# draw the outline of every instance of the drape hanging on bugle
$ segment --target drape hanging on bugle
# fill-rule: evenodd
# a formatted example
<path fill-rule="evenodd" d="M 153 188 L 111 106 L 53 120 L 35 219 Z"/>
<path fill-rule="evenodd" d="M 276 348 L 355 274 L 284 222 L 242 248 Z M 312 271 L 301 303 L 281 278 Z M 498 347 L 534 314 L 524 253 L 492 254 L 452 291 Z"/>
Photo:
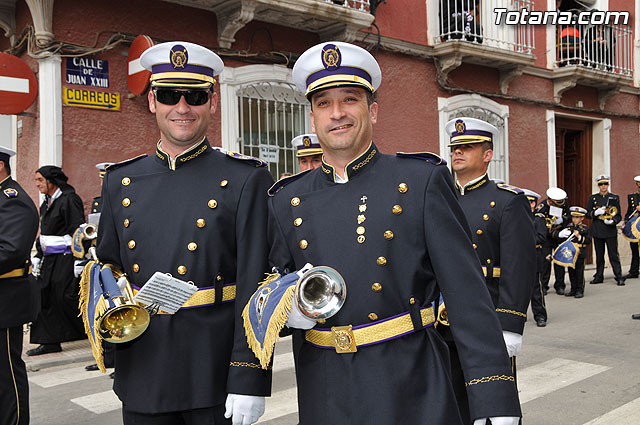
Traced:
<path fill-rule="evenodd" d="M 630 242 L 640 242 L 640 215 L 636 215 L 636 216 L 629 219 L 623 229 L 622 233 L 625 238 Z"/>
<path fill-rule="evenodd" d="M 552 258 L 553 263 L 557 264 L 564 267 L 568 267 L 575 268 L 575 266 L 580 250 L 579 246 L 572 240 L 574 238 L 569 238 L 555 249 L 553 253 Z"/>

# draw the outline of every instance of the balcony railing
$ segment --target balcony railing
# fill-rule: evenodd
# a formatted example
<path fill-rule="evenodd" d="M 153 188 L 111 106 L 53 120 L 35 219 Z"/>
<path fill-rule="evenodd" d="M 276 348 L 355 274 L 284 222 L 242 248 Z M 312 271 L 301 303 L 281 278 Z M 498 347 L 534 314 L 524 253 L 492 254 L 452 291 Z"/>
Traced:
<path fill-rule="evenodd" d="M 632 77 L 633 59 L 632 55 L 633 43 L 633 34 L 629 26 L 620 24 L 590 25 L 574 24 L 570 25 L 558 25 L 555 67 L 562 67 L 572 65 L 587 67 L 602 71 L 627 77 Z"/>
<path fill-rule="evenodd" d="M 524 9 L 533 10 L 533 0 L 439 0 L 439 35 L 436 40 L 436 44 L 453 40 L 464 41 L 494 47 L 519 53 L 532 54 L 534 47 L 533 29 L 531 25 L 522 24 L 512 25 L 495 25 L 494 9 L 501 8 L 513 11 Z"/>
<path fill-rule="evenodd" d="M 369 4 L 369 0 L 321 0 L 322 2 L 327 3 L 332 3 L 338 5 L 342 5 L 343 7 L 355 10 L 368 12 L 370 11 Z"/>

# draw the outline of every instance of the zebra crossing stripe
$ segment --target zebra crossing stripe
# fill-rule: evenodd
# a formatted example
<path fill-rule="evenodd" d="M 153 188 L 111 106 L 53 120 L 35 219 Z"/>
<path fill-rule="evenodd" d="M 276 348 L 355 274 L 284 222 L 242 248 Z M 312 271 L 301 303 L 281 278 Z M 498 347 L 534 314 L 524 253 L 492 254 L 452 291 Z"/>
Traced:
<path fill-rule="evenodd" d="M 550 393 L 581 381 L 595 375 L 611 369 L 610 367 L 559 358 L 555 358 L 545 362 L 519 370 L 518 371 L 518 385 L 521 405 L 546 395 Z"/>
<path fill-rule="evenodd" d="M 71 402 L 84 408 L 96 414 L 101 414 L 116 410 L 121 408 L 122 404 L 116 395 L 112 390 L 102 392 L 88 395 L 76 398 L 70 400 Z"/>
<path fill-rule="evenodd" d="M 637 425 L 639 420 L 638 417 L 640 410 L 640 397 L 615 409 L 584 424 L 585 425 L 607 425 L 611 424 L 622 425 Z"/>
<path fill-rule="evenodd" d="M 98 371 L 86 371 L 83 365 L 79 367 L 76 367 L 38 374 L 29 374 L 29 382 L 30 382 L 43 388 L 48 388 L 94 378 L 101 376 L 106 376 L 114 370 L 112 369 L 107 369 L 107 374 L 105 375 Z"/>

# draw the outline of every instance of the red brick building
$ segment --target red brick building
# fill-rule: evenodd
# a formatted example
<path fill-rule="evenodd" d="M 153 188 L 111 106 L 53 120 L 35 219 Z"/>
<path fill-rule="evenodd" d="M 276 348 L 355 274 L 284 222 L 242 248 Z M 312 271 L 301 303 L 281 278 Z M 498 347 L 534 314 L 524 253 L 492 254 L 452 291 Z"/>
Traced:
<path fill-rule="evenodd" d="M 623 196 L 635 190 L 634 176 L 640 174 L 640 95 L 638 3 L 625 0 L 582 0 L 599 11 L 629 11 L 629 22 L 606 25 L 497 25 L 495 9 L 550 11 L 575 9 L 573 0 L 389 0 L 385 3 L 351 0 L 197 0 L 82 2 L 67 0 L 0 0 L 0 50 L 22 58 L 36 74 L 39 90 L 35 103 L 20 116 L 0 116 L 0 143 L 17 149 L 19 154 L 14 174 L 36 200 L 37 192 L 31 182 L 35 169 L 44 164 L 61 165 L 87 206 L 100 189 L 95 163 L 120 161 L 144 153 L 153 152 L 158 136 L 155 118 L 148 110 L 146 95 L 134 95 L 127 85 L 129 44 L 141 33 L 156 41 L 186 40 L 210 47 L 223 58 L 226 67 L 216 87 L 222 101 L 208 134 L 213 144 L 269 160 L 274 177 L 285 171 L 297 171 L 289 140 L 310 128 L 306 100 L 292 89 L 291 66 L 306 48 L 322 41 L 337 40 L 354 42 L 369 49 L 380 62 L 384 79 L 378 93 L 380 113 L 373 137 L 383 152 L 430 151 L 449 157 L 444 124 L 454 116 L 469 115 L 491 120 L 500 130 L 490 176 L 543 193 L 551 184 L 565 188 L 572 204 L 585 204 L 588 194 L 598 191 L 593 178 L 600 174 L 611 174 L 611 190 Z M 64 104 L 65 89 L 109 93 L 119 98 L 119 108 L 99 109 Z M 100 61 L 103 79 L 92 82 L 72 76 Z M 86 59 L 79 69 L 73 57 Z"/>

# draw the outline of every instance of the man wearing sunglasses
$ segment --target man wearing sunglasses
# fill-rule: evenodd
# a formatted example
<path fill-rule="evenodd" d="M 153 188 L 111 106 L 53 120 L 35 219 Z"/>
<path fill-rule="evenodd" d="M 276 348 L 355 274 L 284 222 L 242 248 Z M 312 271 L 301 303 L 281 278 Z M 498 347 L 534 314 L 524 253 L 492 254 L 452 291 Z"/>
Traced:
<path fill-rule="evenodd" d="M 247 346 L 240 315 L 257 282 L 263 280 L 267 267 L 268 244 L 266 238 L 267 190 L 274 181 L 261 160 L 213 148 L 205 137 L 218 103 L 214 77 L 223 70 L 223 62 L 216 54 L 203 47 L 188 42 L 168 42 L 151 47 L 141 55 L 141 65 L 152 72 L 148 104 L 157 121 L 160 137 L 153 155 L 134 158 L 109 167 L 103 182 L 103 208 L 99 227 L 98 256 L 103 263 L 111 263 L 126 273 L 134 291 L 144 286 L 157 271 L 196 285 L 197 290 L 175 314 L 153 314 L 148 328 L 138 339 L 117 346 L 114 390 L 123 403 L 124 425 L 195 424 L 221 424 L 248 425 L 257 421 L 264 411 L 264 397 L 270 393 L 271 373 L 256 367 L 259 363 Z"/>
<path fill-rule="evenodd" d="M 625 278 L 622 274 L 618 251 L 617 236 L 617 232 L 616 225 L 622 220 L 619 196 L 609 192 L 609 175 L 600 175 L 596 179 L 600 193 L 592 194 L 587 202 L 587 217 L 593 219 L 593 221 L 590 229 L 592 234 L 596 255 L 596 272 L 593 280 L 589 283 L 594 284 L 603 283 L 604 263 L 604 253 L 606 244 L 609 260 L 618 286 L 625 286 Z"/>

